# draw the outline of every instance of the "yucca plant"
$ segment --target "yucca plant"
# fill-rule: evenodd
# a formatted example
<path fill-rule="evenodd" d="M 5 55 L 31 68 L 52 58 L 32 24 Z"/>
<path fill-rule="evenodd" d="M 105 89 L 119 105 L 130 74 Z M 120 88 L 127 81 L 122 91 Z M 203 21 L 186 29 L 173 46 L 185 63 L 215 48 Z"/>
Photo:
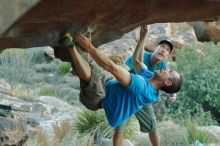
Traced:
<path fill-rule="evenodd" d="M 74 128 L 79 134 L 80 138 L 83 138 L 85 141 L 85 137 L 88 139 L 86 140 L 91 142 L 89 143 L 91 143 L 97 140 L 97 141 L 101 139 L 102 138 L 110 138 L 112 137 L 113 129 L 109 124 L 106 118 L 104 110 L 99 110 L 94 112 L 87 110 L 82 110 L 78 115 L 74 124 Z M 134 127 L 134 123 L 132 119 L 131 119 L 126 122 L 126 127 L 124 133 L 124 137 L 133 141 L 136 135 L 136 131 L 137 129 L 135 125 Z"/>

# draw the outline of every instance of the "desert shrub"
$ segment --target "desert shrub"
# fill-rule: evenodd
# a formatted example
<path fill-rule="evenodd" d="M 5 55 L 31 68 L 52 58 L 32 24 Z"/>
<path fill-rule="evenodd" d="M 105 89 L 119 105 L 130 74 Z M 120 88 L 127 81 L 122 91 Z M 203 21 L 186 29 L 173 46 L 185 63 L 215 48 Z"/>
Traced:
<path fill-rule="evenodd" d="M 160 123 L 158 127 L 159 127 L 158 129 L 160 137 L 160 144 L 163 146 L 187 146 L 189 145 L 189 141 L 188 141 L 186 128 L 171 121 L 165 121 L 161 123 Z"/>
<path fill-rule="evenodd" d="M 0 76 L 10 82 L 24 82 L 27 80 L 26 77 L 29 74 L 33 72 L 32 68 L 34 64 L 40 60 L 39 58 L 41 58 L 41 60 L 45 57 L 40 55 L 42 55 L 41 51 L 35 50 L 16 49 L 8 49 L 10 50 L 5 50 L 4 52 L 0 54 L 0 65 L 1 69 L 0 72 Z"/>
<path fill-rule="evenodd" d="M 202 143 L 204 144 L 217 143 L 219 142 L 217 138 L 213 135 L 210 133 L 209 132 L 198 129 L 198 125 L 196 121 L 192 120 L 189 119 L 186 126 L 187 127 L 188 139 L 190 143 L 194 143 L 197 139 L 198 140 Z"/>
<path fill-rule="evenodd" d="M 42 86 L 40 89 L 40 93 L 38 93 L 42 96 L 55 96 L 55 90 L 53 86 L 49 85 L 44 85 L 46 86 Z"/>
<path fill-rule="evenodd" d="M 169 106 L 168 113 L 173 117 L 178 120 L 189 119 L 186 117 L 192 117 L 198 119 L 199 124 L 213 124 L 216 122 L 212 118 L 213 114 L 219 122 L 216 115 L 220 114 L 220 80 L 218 80 L 220 73 L 220 52 L 219 54 L 220 48 L 220 44 L 216 45 L 212 43 L 205 43 L 204 48 L 198 51 L 195 46 L 189 46 L 178 51 L 177 54 L 176 70 L 181 73 L 184 77 L 183 88 L 178 95 L 178 101 Z"/>
<path fill-rule="evenodd" d="M 39 94 L 39 90 L 40 90 L 39 88 L 35 88 L 29 85 L 21 84 L 13 84 L 12 89 L 12 91 L 11 89 L 13 95 L 21 99 L 29 101 L 32 101 L 36 100 Z"/>
<path fill-rule="evenodd" d="M 1 66 L 0 75 L 1 77 L 10 82 L 22 82 L 26 80 L 26 78 L 25 76 L 31 72 L 32 61 L 31 63 L 30 60 L 31 56 L 26 56 L 30 54 L 26 54 L 24 50 L 17 50 L 11 49 L 13 50 L 7 50 L 3 52 L 0 56 L 0 68 Z"/>
<path fill-rule="evenodd" d="M 32 49 L 27 49 L 26 52 L 27 56 L 31 56 L 30 61 L 36 63 L 34 64 L 38 64 L 46 62 L 47 60 L 45 56 L 45 50 L 44 50 L 41 48 L 30 48 Z"/>
<path fill-rule="evenodd" d="M 71 70 L 71 64 L 68 62 L 64 62 L 60 64 L 58 68 L 58 74 L 60 75 L 64 75 L 70 72 Z"/>

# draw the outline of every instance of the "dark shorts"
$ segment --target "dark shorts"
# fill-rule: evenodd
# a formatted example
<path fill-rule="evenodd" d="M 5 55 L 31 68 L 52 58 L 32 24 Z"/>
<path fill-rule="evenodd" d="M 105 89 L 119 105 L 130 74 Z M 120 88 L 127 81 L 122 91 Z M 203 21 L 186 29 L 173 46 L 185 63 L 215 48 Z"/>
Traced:
<path fill-rule="evenodd" d="M 104 92 L 106 82 L 112 78 L 113 77 L 106 72 L 102 71 L 102 69 L 98 66 L 94 60 L 90 59 L 88 62 L 91 68 L 91 78 L 89 83 L 87 83 L 82 80 L 80 80 L 80 86 L 81 90 L 80 93 L 80 100 L 83 105 L 87 108 L 93 111 L 97 110 L 101 108 L 102 108 L 102 100 L 104 99 L 105 95 L 105 90 Z"/>
<path fill-rule="evenodd" d="M 144 133 L 156 133 L 156 117 L 154 112 L 153 105 L 151 104 L 147 104 L 149 105 L 145 105 L 140 111 L 138 111 L 135 115 L 139 123 L 140 127 L 140 131 Z M 127 123 L 124 123 L 122 124 L 115 129 L 117 130 L 123 130 L 125 128 L 125 124 Z"/>

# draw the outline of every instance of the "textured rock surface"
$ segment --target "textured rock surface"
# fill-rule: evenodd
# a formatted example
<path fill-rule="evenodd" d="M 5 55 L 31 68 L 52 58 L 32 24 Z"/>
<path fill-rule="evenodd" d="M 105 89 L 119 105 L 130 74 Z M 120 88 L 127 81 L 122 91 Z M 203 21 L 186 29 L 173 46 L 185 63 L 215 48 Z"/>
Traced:
<path fill-rule="evenodd" d="M 203 41 L 210 41 L 219 42 L 220 40 L 220 21 L 217 21 L 213 22 L 194 22 L 190 23 L 194 28 L 195 32 L 197 36 L 198 40 Z"/>
<path fill-rule="evenodd" d="M 13 24 L 16 20 L 17 19 L 21 16 L 27 11 L 35 4 L 40 0 L 1 0 L 0 3 L 0 35 Z"/>
<path fill-rule="evenodd" d="M 53 124 L 60 123 L 64 121 L 70 121 L 74 118 L 79 108 L 80 107 L 72 106 L 54 97 L 44 96 L 39 97 L 39 100 L 35 102 L 28 102 L 15 97 L 10 96 L 2 94 L 0 94 L 0 104 L 4 105 L 6 106 L 11 105 L 13 111 L 13 115 L 14 119 L 22 119 L 23 123 L 26 124 L 26 128 L 24 129 L 23 130 L 21 126 L 15 129 L 8 129 L 8 125 L 13 125 L 14 121 L 11 122 L 13 124 L 10 124 L 10 121 L 5 123 L 0 119 L 0 139 L 3 134 L 4 143 L 8 138 L 8 141 L 15 141 L 13 135 L 11 134 L 17 133 L 17 135 L 20 131 L 21 133 L 25 132 L 29 135 L 31 135 L 37 132 L 35 131 L 39 128 L 43 128 L 49 136 L 53 134 Z M 5 132 L 1 132 L 2 131 L 9 131 L 10 135 L 5 138 L 4 135 Z M 16 140 L 17 139 L 23 139 L 23 135 L 25 134 L 21 134 L 16 137 L 15 135 Z M 17 126 L 16 122 L 14 125 Z"/>
<path fill-rule="evenodd" d="M 1 117 L 0 118 L 0 145 L 3 146 L 24 146 L 26 141 L 28 137 L 26 131 L 26 127 L 18 120 L 14 120 Z"/>
<path fill-rule="evenodd" d="M 218 18 L 220 15 L 219 9 L 220 5 L 220 1 L 200 0 L 172 0 L 168 1 L 158 0 L 148 0 L 144 1 L 140 0 L 122 0 L 118 1 L 114 0 L 108 1 L 98 0 L 94 1 L 88 0 L 67 0 L 63 1 L 57 0 L 41 0 L 39 3 L 19 19 L 15 24 L 11 26 L 9 30 L 4 34 L 4 38 L 1 38 L 0 48 L 42 46 L 49 45 L 53 46 L 59 40 L 61 32 L 68 28 L 72 28 L 73 32 L 84 32 L 84 30 L 93 32 L 93 41 L 97 46 L 120 37 L 125 33 L 130 31 L 138 26 L 142 24 L 148 24 L 160 22 L 176 22 L 187 21 L 204 20 L 212 18 Z M 84 28 L 90 28 L 88 30 Z"/>
<path fill-rule="evenodd" d="M 11 95 L 11 86 L 6 82 L 2 80 L 0 80 L 0 92 L 2 93 Z"/>
<path fill-rule="evenodd" d="M 104 138 L 102 139 L 101 139 L 100 143 L 95 146 L 112 146 L 113 144 L 111 139 L 108 139 Z M 124 138 L 122 145 L 123 146 L 134 146 L 129 140 L 125 139 Z"/>

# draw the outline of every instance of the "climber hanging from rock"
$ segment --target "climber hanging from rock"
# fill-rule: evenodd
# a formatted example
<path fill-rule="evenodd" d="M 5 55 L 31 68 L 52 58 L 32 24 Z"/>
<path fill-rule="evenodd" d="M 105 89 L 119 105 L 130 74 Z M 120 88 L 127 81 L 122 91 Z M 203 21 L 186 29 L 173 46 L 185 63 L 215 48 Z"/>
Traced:
<path fill-rule="evenodd" d="M 89 109 L 94 111 L 103 108 L 105 111 L 109 124 L 114 128 L 121 124 L 130 117 L 141 109 L 145 105 L 157 101 L 158 97 L 159 90 L 162 90 L 168 93 L 174 93 L 178 92 L 181 88 L 182 81 L 182 77 L 175 71 L 169 69 L 165 69 L 159 70 L 153 73 L 150 71 L 148 69 L 143 62 L 143 57 L 144 41 L 139 42 L 134 52 L 133 59 L 134 67 L 136 74 L 130 73 L 119 65 L 117 65 L 105 55 L 97 50 L 93 45 L 91 41 L 91 32 L 88 37 L 87 37 L 82 34 L 78 34 L 75 39 L 70 33 L 66 33 L 64 37 L 61 42 L 61 44 L 68 48 L 70 54 L 72 59 L 74 69 L 76 73 L 80 79 L 80 100 L 83 105 Z M 146 30 L 146 25 L 141 27 L 140 37 L 143 37 Z M 104 70 L 104 71 L 100 68 L 101 66 Z M 75 43 L 77 40 L 77 44 Z"/>

